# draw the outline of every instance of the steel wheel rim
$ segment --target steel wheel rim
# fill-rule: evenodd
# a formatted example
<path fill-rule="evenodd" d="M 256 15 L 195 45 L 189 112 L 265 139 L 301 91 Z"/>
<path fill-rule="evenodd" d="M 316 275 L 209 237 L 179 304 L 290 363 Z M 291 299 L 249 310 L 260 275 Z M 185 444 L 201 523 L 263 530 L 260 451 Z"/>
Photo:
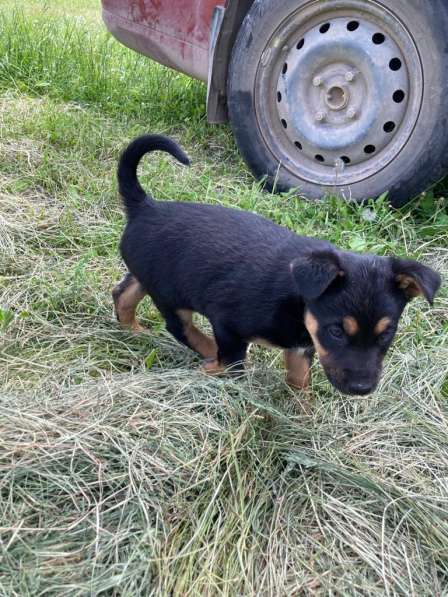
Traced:
<path fill-rule="evenodd" d="M 324 12 L 318 0 L 310 2 L 287 17 L 279 26 L 265 46 L 256 77 L 254 101 L 261 134 L 274 158 L 292 175 L 309 182 L 326 186 L 341 186 L 363 181 L 385 168 L 403 149 L 408 142 L 417 122 L 423 98 L 423 71 L 417 48 L 409 32 L 396 15 L 375 0 L 335 0 Z"/>

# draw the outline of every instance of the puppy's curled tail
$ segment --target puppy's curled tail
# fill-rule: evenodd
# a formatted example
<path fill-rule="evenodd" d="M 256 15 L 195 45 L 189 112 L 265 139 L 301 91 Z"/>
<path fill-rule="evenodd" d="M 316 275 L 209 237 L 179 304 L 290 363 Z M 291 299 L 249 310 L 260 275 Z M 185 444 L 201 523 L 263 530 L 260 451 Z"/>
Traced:
<path fill-rule="evenodd" d="M 142 135 L 131 142 L 123 152 L 119 161 L 117 174 L 119 186 L 119 191 L 122 197 L 128 216 L 133 216 L 144 202 L 153 201 L 153 198 L 147 195 L 139 183 L 137 176 L 137 168 L 140 161 L 145 154 L 149 152 L 158 150 L 167 152 L 185 165 L 190 165 L 189 159 L 180 147 L 171 139 L 162 135 Z"/>

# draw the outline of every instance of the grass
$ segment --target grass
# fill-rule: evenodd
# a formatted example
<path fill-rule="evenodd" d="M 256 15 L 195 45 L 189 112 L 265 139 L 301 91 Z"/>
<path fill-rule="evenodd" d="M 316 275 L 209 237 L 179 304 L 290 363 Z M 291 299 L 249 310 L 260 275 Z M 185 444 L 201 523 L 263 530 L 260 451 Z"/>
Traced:
<path fill-rule="evenodd" d="M 317 363 L 314 372 L 314 404 L 311 414 L 302 414 L 297 397 L 284 385 L 279 354 L 259 348 L 252 350 L 249 371 L 240 379 L 208 379 L 199 372 L 199 361 L 170 338 L 150 301 L 143 305 L 140 318 L 152 330 L 144 337 L 132 337 L 119 329 L 113 319 L 110 289 L 124 270 L 116 250 L 124 219 L 116 193 L 115 170 L 118 153 L 128 139 L 143 131 L 160 131 L 176 136 L 193 159 L 193 167 L 184 170 L 164 155 L 154 155 L 142 165 L 142 180 L 156 197 L 220 203 L 258 212 L 301 233 L 327 238 L 344 248 L 417 257 L 438 268 L 446 279 L 448 268 L 446 182 L 403 211 L 391 211 L 384 200 L 362 207 L 344 204 L 331 197 L 319 204 L 266 194 L 251 178 L 236 151 L 228 127 L 210 127 L 204 118 L 205 87 L 142 58 L 115 43 L 103 30 L 94 0 L 63 2 L 3 2 L 0 14 L 0 444 L 0 595 L 446 595 L 448 591 L 448 301 L 446 286 L 432 310 L 418 299 L 407 308 L 379 390 L 367 399 L 349 399 L 332 390 Z"/>

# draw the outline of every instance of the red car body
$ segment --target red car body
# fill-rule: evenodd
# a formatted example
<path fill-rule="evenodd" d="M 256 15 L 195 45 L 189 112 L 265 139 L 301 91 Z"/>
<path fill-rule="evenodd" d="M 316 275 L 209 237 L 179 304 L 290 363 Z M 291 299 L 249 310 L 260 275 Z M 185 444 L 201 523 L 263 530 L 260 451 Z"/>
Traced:
<path fill-rule="evenodd" d="M 110 32 L 123 44 L 167 66 L 183 72 L 200 80 L 207 81 L 211 24 L 214 8 L 225 5 L 225 0 L 102 0 L 103 10 L 103 19 Z"/>
<path fill-rule="evenodd" d="M 440 133 L 447 121 L 446 92 L 448 85 L 448 63 L 443 53 L 448 29 L 448 0 L 389 0 L 382 2 L 375 0 L 263 0 L 253 6 L 255 0 L 102 0 L 104 22 L 111 33 L 124 45 L 166 66 L 207 82 L 207 115 L 209 122 L 224 122 L 230 118 L 234 135 L 243 157 L 257 178 L 267 178 L 268 187 L 279 190 L 296 189 L 317 198 L 339 186 L 348 196 L 361 200 L 390 190 L 393 205 L 401 206 L 446 173 L 448 136 Z M 327 100 L 335 88 L 354 106 L 333 106 Z M 429 157 L 422 141 L 426 134 L 432 143 L 440 135 L 440 149 Z M 295 36 L 305 27 L 310 36 L 309 52 L 297 53 L 303 47 L 304 37 L 296 44 Z M 347 90 L 359 70 L 358 87 Z M 395 114 L 394 121 L 383 122 L 386 113 Z M 384 149 L 390 144 L 395 153 L 392 158 Z M 327 110 L 339 119 L 326 121 Z M 342 67 L 347 69 L 342 80 L 339 71 Z M 343 162 L 343 175 L 335 167 Z M 358 165 L 364 162 L 366 167 L 363 171 Z M 378 101 L 380 91 L 385 101 Z M 330 78 L 338 77 L 336 85 Z M 402 165 L 394 168 L 395 160 Z M 342 17 L 348 20 L 342 27 Z"/>

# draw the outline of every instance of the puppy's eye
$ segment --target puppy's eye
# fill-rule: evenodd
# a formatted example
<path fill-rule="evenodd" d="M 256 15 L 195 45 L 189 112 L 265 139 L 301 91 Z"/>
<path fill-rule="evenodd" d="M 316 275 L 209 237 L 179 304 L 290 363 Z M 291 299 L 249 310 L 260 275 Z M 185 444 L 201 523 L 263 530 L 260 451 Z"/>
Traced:
<path fill-rule="evenodd" d="M 333 325 L 328 328 L 328 332 L 331 337 L 337 340 L 339 340 L 343 338 L 345 334 L 341 326 L 337 325 Z"/>
<path fill-rule="evenodd" d="M 378 336 L 378 339 L 379 343 L 383 345 L 389 343 L 393 338 L 395 334 L 395 329 L 391 328 L 388 329 Z"/>

